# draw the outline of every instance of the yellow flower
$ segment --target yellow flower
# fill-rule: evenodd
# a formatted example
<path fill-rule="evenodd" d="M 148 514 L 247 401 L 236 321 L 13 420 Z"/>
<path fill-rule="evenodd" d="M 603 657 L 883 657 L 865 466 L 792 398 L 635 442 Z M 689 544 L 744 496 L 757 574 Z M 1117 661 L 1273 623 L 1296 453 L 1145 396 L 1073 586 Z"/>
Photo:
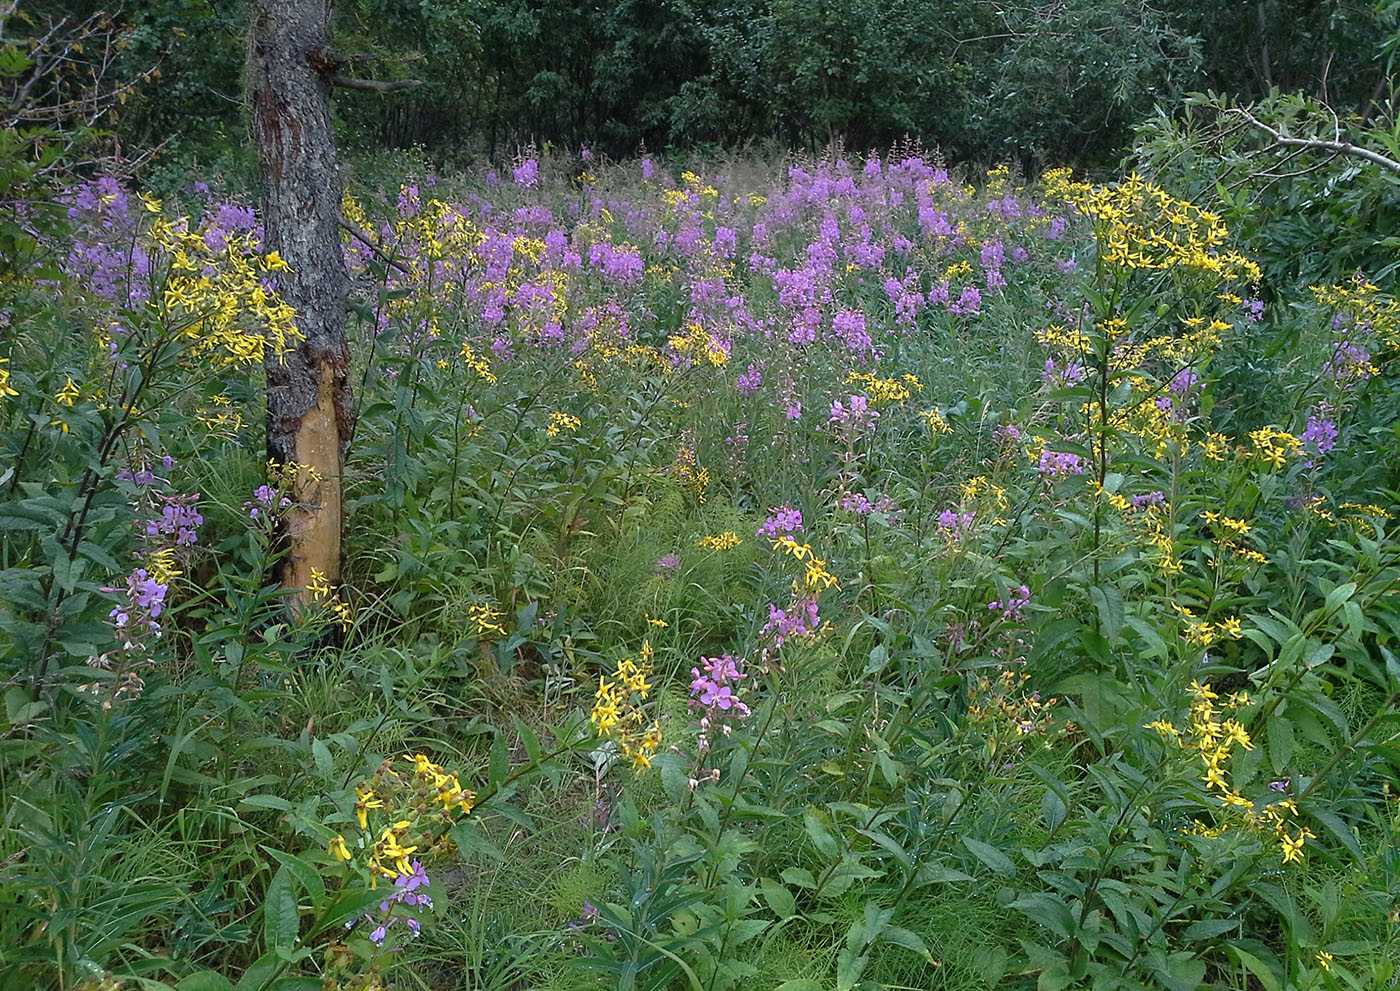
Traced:
<path fill-rule="evenodd" d="M 728 550 L 742 543 L 742 539 L 733 531 L 726 531 L 716 536 L 704 536 L 698 541 L 698 545 L 704 548 L 721 551 Z"/>
<path fill-rule="evenodd" d="M 328 846 L 328 852 L 338 860 L 346 862 L 352 861 L 353 857 L 347 847 L 343 837 L 338 835 L 330 840 Z"/>
<path fill-rule="evenodd" d="M 1330 973 L 1332 969 L 1332 963 L 1335 958 L 1332 954 L 1326 951 L 1319 950 L 1316 955 L 1317 963 L 1326 971 Z"/>
<path fill-rule="evenodd" d="M 485 604 L 477 603 L 468 607 L 468 617 L 476 626 L 476 633 L 478 637 L 493 633 L 503 637 L 508 635 L 506 629 L 498 621 L 505 615 Z"/>
<path fill-rule="evenodd" d="M 1280 841 L 1283 863 L 1298 862 L 1303 861 L 1304 834 L 1301 833 L 1295 838 L 1286 833 L 1281 836 Z"/>
<path fill-rule="evenodd" d="M 311 580 L 306 586 L 306 590 L 312 593 L 317 600 L 329 597 L 333 592 L 323 572 L 312 566 L 311 571 Z"/>
<path fill-rule="evenodd" d="M 554 437 L 565 431 L 572 433 L 578 429 L 581 422 L 578 417 L 554 410 L 549 417 L 550 423 L 546 430 L 548 436 Z"/>
<path fill-rule="evenodd" d="M 357 786 L 356 791 L 357 796 L 356 815 L 361 829 L 367 828 L 367 813 L 368 809 L 383 808 L 383 802 L 376 798 L 373 790 L 362 786 Z"/>
<path fill-rule="evenodd" d="M 65 386 L 56 394 L 55 399 L 59 404 L 71 407 L 76 399 L 80 396 L 80 391 L 71 378 L 67 377 Z"/>
<path fill-rule="evenodd" d="M 1209 788 L 1217 788 L 1228 791 L 1228 783 L 1224 780 L 1220 768 L 1214 763 L 1209 763 L 1206 768 L 1207 774 L 1200 780 L 1204 781 Z"/>

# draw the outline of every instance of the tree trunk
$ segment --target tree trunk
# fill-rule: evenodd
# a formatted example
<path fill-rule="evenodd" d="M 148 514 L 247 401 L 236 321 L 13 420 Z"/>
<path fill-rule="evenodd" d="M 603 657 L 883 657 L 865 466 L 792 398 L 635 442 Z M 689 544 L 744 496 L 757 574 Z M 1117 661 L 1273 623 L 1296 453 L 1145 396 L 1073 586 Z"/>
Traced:
<path fill-rule="evenodd" d="M 282 565 L 282 585 L 293 593 L 293 609 L 309 603 L 313 569 L 334 586 L 340 576 L 343 448 L 350 431 L 349 352 L 345 326 L 349 282 L 340 244 L 341 185 L 330 115 L 331 60 L 328 30 L 333 0 L 251 0 L 248 64 L 253 126 L 263 182 L 264 250 L 277 250 L 292 270 L 278 279 L 279 292 L 296 311 L 304 339 L 287 355 L 267 354 L 267 457 L 281 465 L 296 465 L 287 472 L 294 504 L 285 521 L 289 552 Z"/>

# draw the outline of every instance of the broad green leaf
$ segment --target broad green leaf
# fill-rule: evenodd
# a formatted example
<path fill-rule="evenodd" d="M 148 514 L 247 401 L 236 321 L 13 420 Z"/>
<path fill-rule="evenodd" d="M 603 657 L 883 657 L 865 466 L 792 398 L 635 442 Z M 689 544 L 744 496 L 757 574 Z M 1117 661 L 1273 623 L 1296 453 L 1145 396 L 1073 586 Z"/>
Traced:
<path fill-rule="evenodd" d="M 1002 876 L 1010 876 L 1016 874 L 1016 868 L 1012 860 L 1003 852 L 997 848 L 982 841 L 967 837 L 963 837 L 962 841 L 964 846 L 980 861 L 995 873 Z"/>
<path fill-rule="evenodd" d="M 265 944 L 270 948 L 294 948 L 299 930 L 299 916 L 293 876 L 286 866 L 281 866 L 267 888 L 263 908 L 264 936 Z"/>

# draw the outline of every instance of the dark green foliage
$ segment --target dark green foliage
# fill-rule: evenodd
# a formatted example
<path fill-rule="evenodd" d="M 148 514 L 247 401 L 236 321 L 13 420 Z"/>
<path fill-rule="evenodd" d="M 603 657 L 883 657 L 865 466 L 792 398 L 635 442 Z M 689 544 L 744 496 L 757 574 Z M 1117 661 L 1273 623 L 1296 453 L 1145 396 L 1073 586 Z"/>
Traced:
<path fill-rule="evenodd" d="M 530 143 L 592 148 L 613 156 L 769 142 L 820 148 L 838 139 L 853 150 L 885 146 L 906 136 L 940 147 L 952 158 L 1108 165 L 1126 148 L 1133 124 L 1157 108 L 1171 113 L 1188 90 L 1209 88 L 1255 100 L 1277 87 L 1298 90 L 1364 115 L 1383 96 L 1396 5 L 1335 2 L 1115 2 L 1084 0 L 1010 6 L 979 0 L 728 0 L 630 0 L 592 5 L 562 0 L 347 0 L 337 5 L 337 49 L 349 59 L 344 74 L 380 80 L 418 79 L 421 85 L 389 94 L 341 90 L 336 98 L 343 141 L 351 151 L 422 145 L 440 161 L 484 153 L 499 160 Z M 218 162 L 222 171 L 246 168 L 241 66 L 244 47 L 244 4 L 153 0 L 122 12 L 130 29 L 115 68 L 130 79 L 157 65 L 160 75 L 141 84 L 111 119 L 121 154 L 163 142 L 166 160 Z M 50 1 L 25 8 L 33 20 L 98 9 L 96 0 L 59 4 Z"/>

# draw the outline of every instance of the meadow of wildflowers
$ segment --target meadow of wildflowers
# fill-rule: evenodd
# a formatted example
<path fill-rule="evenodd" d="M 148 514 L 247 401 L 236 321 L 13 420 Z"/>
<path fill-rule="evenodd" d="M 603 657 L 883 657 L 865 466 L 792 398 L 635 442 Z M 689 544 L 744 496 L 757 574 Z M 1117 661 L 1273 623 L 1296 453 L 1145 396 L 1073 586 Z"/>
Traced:
<path fill-rule="evenodd" d="M 0 986 L 100 989 L 723 988 L 1354 988 L 1384 986 L 1399 966 L 1400 548 L 1395 541 L 1400 304 L 1361 273 L 1334 286 L 1271 286 L 1222 221 L 1140 175 L 1098 185 L 1057 169 L 1030 181 L 1003 167 L 976 176 L 907 150 L 858 160 L 716 161 L 690 172 L 655 158 L 616 163 L 522 155 L 506 168 L 455 177 L 423 170 L 346 191 L 356 414 L 346 465 L 346 562 L 338 585 L 314 574 L 307 609 L 289 611 L 270 577 L 303 467 L 264 459 L 261 368 L 299 337 L 248 198 L 199 183 L 163 201 L 102 178 L 67 189 L 32 224 L 44 257 L 28 280 L 5 285 L 0 372 L 0 656 L 6 667 Z M 1266 334 L 1276 375 L 1268 390 L 1238 388 Z"/>

